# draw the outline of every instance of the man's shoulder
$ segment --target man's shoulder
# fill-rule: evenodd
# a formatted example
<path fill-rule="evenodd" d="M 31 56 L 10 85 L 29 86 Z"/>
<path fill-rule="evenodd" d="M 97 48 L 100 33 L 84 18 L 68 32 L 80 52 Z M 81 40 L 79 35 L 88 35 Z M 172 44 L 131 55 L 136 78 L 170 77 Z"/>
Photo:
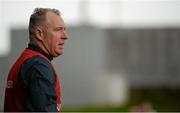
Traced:
<path fill-rule="evenodd" d="M 26 60 L 23 64 L 27 63 L 27 64 L 31 65 L 29 64 L 41 64 L 50 65 L 49 61 L 46 59 L 38 55 L 36 55 Z"/>
<path fill-rule="evenodd" d="M 54 70 L 53 72 L 53 67 L 51 65 L 49 61 L 37 55 L 38 56 L 34 56 L 26 60 L 22 65 L 21 70 L 21 74 L 24 75 L 28 75 L 32 76 L 32 72 L 33 74 L 34 72 L 33 76 L 34 75 L 45 78 L 53 82 L 55 79 L 54 74 L 55 76 Z"/>
<path fill-rule="evenodd" d="M 28 59 L 23 63 L 23 67 L 26 66 L 24 67 L 30 68 L 34 68 L 38 70 L 45 71 L 53 71 L 53 67 L 51 65 L 50 61 L 49 61 L 46 59 L 38 55 L 34 56 Z"/>

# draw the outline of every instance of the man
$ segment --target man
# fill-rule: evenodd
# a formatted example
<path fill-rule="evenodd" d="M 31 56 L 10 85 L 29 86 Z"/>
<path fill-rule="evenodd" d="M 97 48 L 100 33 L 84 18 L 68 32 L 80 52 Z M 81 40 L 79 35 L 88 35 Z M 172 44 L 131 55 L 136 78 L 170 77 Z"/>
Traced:
<path fill-rule="evenodd" d="M 27 112 L 59 112 L 61 103 L 60 93 L 60 89 L 59 80 L 51 61 L 53 58 L 63 54 L 64 47 L 65 41 L 67 38 L 67 34 L 65 30 L 65 25 L 60 13 L 57 9 L 43 8 L 36 8 L 30 18 L 29 25 L 29 39 L 30 41 L 27 48 L 23 52 L 10 71 L 8 77 L 5 95 L 4 112 L 18 112 L 22 111 Z"/>

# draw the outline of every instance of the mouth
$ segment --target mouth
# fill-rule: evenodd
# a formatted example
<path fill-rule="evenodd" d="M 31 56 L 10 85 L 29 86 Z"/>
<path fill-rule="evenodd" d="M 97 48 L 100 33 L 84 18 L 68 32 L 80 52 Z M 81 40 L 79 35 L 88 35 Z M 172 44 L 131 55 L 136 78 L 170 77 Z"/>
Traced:
<path fill-rule="evenodd" d="M 61 43 L 57 45 L 60 47 L 58 48 L 63 49 L 64 47 L 64 43 Z"/>
<path fill-rule="evenodd" d="M 64 43 L 60 43 L 57 45 L 64 45 Z"/>

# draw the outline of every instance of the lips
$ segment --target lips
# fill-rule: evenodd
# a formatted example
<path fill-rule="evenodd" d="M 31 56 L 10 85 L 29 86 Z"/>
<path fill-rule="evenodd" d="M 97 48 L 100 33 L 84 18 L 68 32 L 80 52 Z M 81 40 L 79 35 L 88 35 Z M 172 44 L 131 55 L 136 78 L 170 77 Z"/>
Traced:
<path fill-rule="evenodd" d="M 64 45 L 64 43 L 60 43 L 59 45 Z"/>

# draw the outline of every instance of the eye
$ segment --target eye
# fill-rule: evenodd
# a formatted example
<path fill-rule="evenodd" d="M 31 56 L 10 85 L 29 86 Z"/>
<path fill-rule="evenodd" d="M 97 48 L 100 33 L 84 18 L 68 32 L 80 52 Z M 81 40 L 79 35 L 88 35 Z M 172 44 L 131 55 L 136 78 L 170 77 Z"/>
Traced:
<path fill-rule="evenodd" d="M 66 29 L 63 27 L 58 27 L 53 30 L 55 31 L 64 31 Z"/>

